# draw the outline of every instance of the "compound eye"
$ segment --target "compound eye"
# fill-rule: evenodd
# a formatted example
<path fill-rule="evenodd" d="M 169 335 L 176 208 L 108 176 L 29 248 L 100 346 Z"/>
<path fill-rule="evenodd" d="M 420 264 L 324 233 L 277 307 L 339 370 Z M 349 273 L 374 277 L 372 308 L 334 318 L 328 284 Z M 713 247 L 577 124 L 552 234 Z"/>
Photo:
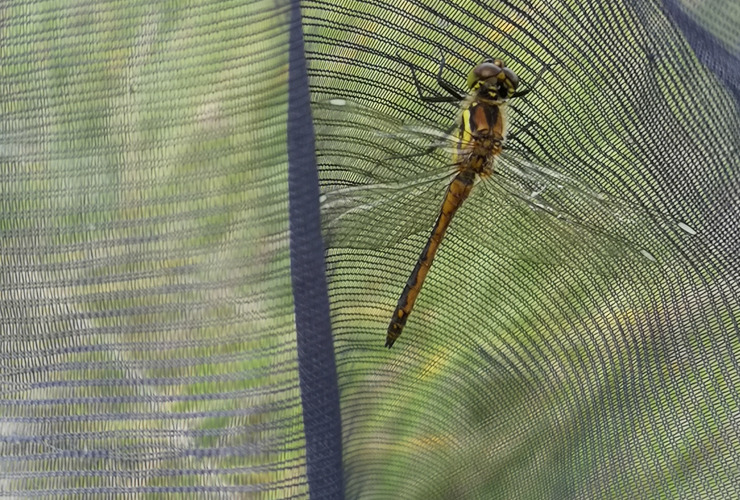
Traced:
<path fill-rule="evenodd" d="M 477 80 L 486 80 L 490 78 L 497 77 L 502 70 L 496 65 L 492 63 L 487 62 L 483 62 L 474 68 L 473 72 Z"/>
<path fill-rule="evenodd" d="M 519 83 L 519 77 L 512 70 L 508 68 L 504 68 L 503 70 L 506 77 L 509 82 L 511 83 L 512 89 L 516 89 Z"/>
<path fill-rule="evenodd" d="M 472 89 L 478 82 L 487 80 L 491 78 L 497 78 L 502 71 L 500 67 L 496 66 L 493 62 L 489 62 L 486 60 L 479 64 L 474 68 L 471 71 L 468 76 L 468 88 Z"/>

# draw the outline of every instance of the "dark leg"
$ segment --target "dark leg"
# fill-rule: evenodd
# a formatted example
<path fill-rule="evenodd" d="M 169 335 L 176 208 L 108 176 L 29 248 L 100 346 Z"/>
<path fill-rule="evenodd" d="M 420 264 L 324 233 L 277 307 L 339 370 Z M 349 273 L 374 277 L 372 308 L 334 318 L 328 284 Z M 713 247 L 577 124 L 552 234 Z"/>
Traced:
<path fill-rule="evenodd" d="M 507 150 L 515 152 L 521 157 L 527 159 L 535 159 L 534 151 L 528 146 L 523 143 L 519 143 L 519 145 L 515 146 L 508 147 Z"/>
<path fill-rule="evenodd" d="M 530 157 L 533 155 L 533 151 L 519 138 L 522 133 L 526 134 L 528 130 L 532 127 L 538 127 L 539 125 L 533 121 L 528 121 L 523 127 L 519 128 L 516 132 L 508 134 L 506 138 L 507 150 L 518 151 L 526 157 L 529 155 Z M 508 144 L 515 141 L 518 142 L 518 146 L 512 146 Z"/>
<path fill-rule="evenodd" d="M 510 141 L 517 140 L 517 138 L 520 134 L 525 133 L 528 129 L 534 125 L 538 125 L 533 121 L 529 120 L 523 127 L 519 128 L 516 132 L 508 134 L 507 137 L 507 142 Z"/>
<path fill-rule="evenodd" d="M 519 92 L 512 94 L 511 98 L 521 97 L 529 93 L 534 87 L 541 79 L 544 73 L 549 70 L 553 67 L 558 65 L 559 61 L 554 63 L 544 64 L 536 76 L 533 82 L 525 89 Z"/>
<path fill-rule="evenodd" d="M 416 73 L 416 66 L 402 59 L 399 53 L 397 53 L 397 59 L 410 68 L 416 89 L 420 99 L 424 102 L 439 102 L 456 103 L 463 99 L 463 98 L 456 89 L 442 79 L 442 73 L 444 66 L 444 58 L 442 58 L 439 70 L 437 76 L 437 81 L 440 86 L 449 93 L 452 94 L 450 96 L 434 95 L 424 95 Z"/>
<path fill-rule="evenodd" d="M 466 97 L 458 91 L 455 87 L 443 80 L 442 75 L 445 63 L 444 54 L 443 50 L 440 48 L 440 65 L 437 76 L 437 82 L 439 86 L 453 96 L 459 101 L 463 100 Z"/>

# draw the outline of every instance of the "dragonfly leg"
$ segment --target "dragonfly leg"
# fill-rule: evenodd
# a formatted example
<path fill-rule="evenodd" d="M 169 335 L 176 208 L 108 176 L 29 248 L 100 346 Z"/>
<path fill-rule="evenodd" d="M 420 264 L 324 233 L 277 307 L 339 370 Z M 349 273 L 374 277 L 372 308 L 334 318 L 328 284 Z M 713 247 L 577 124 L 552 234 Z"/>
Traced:
<path fill-rule="evenodd" d="M 514 111 L 517 115 L 521 115 L 523 114 L 521 110 L 521 109 L 514 105 L 509 103 L 508 105 L 507 103 L 508 108 Z"/>
<path fill-rule="evenodd" d="M 440 64 L 436 79 L 439 86 L 450 94 L 450 95 L 455 97 L 458 102 L 463 100 L 466 96 L 462 94 L 457 89 L 442 78 L 443 71 L 445 64 L 444 52 L 440 47 Z"/>
<path fill-rule="evenodd" d="M 526 133 L 529 128 L 533 126 L 538 126 L 535 121 L 530 120 L 523 126 L 514 132 L 507 135 L 507 141 L 518 140 L 518 136 L 523 133 Z"/>
<path fill-rule="evenodd" d="M 533 149 L 528 146 L 520 141 L 518 146 L 510 147 L 507 149 L 510 151 L 514 151 L 521 155 L 525 158 L 530 158 L 535 157 Z"/>
<path fill-rule="evenodd" d="M 415 86 L 420 99 L 424 102 L 453 103 L 459 102 L 463 97 L 450 85 L 443 81 L 441 77 L 444 66 L 444 58 L 442 61 L 437 77 L 437 81 L 440 85 L 440 86 L 451 94 L 450 96 L 436 95 L 424 95 L 416 73 L 416 66 L 403 59 L 398 52 L 396 52 L 397 60 L 410 68 Z"/>
<path fill-rule="evenodd" d="M 532 149 L 525 144 L 520 138 L 520 134 L 526 134 L 531 126 L 540 127 L 536 122 L 529 120 L 525 125 L 514 132 L 507 135 L 506 140 L 507 144 L 514 141 L 518 142 L 520 144 L 516 147 L 507 146 L 507 148 L 516 151 L 521 151 L 521 147 L 526 154 L 533 155 Z"/>
<path fill-rule="evenodd" d="M 515 93 L 511 95 L 511 99 L 512 98 L 522 97 L 530 92 L 537 84 L 542 78 L 545 73 L 550 70 L 555 66 L 559 65 L 561 61 L 557 61 L 552 63 L 543 64 L 540 70 L 530 85 L 525 89 L 521 91 Z"/>

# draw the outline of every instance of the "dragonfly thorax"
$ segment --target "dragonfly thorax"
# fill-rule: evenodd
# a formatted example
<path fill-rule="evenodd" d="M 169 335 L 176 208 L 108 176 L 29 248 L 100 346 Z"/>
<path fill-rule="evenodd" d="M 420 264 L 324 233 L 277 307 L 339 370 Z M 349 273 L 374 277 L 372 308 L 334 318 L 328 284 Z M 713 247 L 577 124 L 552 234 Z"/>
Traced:
<path fill-rule="evenodd" d="M 478 175 L 485 178 L 493 173 L 494 158 L 500 154 L 502 150 L 502 140 L 492 136 L 488 136 L 474 140 L 472 144 L 467 148 L 459 152 L 459 171 L 471 171 Z"/>
<path fill-rule="evenodd" d="M 459 125 L 459 142 L 460 148 L 470 151 L 476 150 L 481 152 L 485 151 L 489 154 L 499 154 L 506 134 L 507 123 L 506 116 L 506 107 L 505 103 L 493 104 L 478 100 L 474 95 L 463 103 Z"/>
<path fill-rule="evenodd" d="M 501 154 L 506 132 L 506 122 L 505 103 L 495 104 L 479 100 L 475 95 L 471 95 L 463 104 L 458 134 L 457 163 L 461 169 L 470 169 L 483 176 L 490 175 L 493 163 L 493 158 Z"/>

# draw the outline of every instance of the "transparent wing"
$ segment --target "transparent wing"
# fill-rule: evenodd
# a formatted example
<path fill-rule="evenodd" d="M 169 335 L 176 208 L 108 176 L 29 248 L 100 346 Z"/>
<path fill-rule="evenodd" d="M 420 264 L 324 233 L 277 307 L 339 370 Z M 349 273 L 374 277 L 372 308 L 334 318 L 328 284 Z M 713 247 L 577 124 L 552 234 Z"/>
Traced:
<path fill-rule="evenodd" d="M 445 132 L 431 127 L 394 121 L 370 108 L 346 101 L 337 99 L 313 104 L 313 110 L 317 141 L 318 159 L 320 166 L 322 225 L 326 246 L 372 249 L 382 249 L 405 239 L 411 235 L 430 230 L 437 216 L 446 188 L 455 172 L 449 162 L 452 137 Z"/>
<path fill-rule="evenodd" d="M 437 216 L 446 188 L 454 174 L 446 172 L 423 178 L 413 177 L 404 181 L 387 184 L 362 185 L 326 191 L 321 198 L 322 224 L 325 242 L 328 247 L 344 247 L 374 249 L 384 248 L 403 240 L 416 233 L 430 230 Z"/>
<path fill-rule="evenodd" d="M 690 248 L 689 241 L 697 232 L 688 225 L 668 215 L 640 204 L 598 193 L 580 181 L 561 173 L 565 169 L 528 160 L 507 151 L 496 162 L 497 175 L 484 183 L 487 196 L 473 200 L 473 211 L 482 211 L 491 206 L 493 197 L 508 200 L 498 217 L 485 217 L 477 223 L 481 234 L 488 235 L 488 247 L 509 248 L 506 252 L 537 262 L 560 263 L 567 261 L 583 266 L 589 261 L 597 267 L 609 264 L 620 264 L 625 260 L 638 264 L 663 260 L 674 253 L 675 247 Z M 512 218 L 516 227 L 499 223 L 502 218 Z"/>
<path fill-rule="evenodd" d="M 495 176 L 480 182 L 456 216 L 450 230 L 511 259 L 554 265 L 571 264 L 597 271 L 610 268 L 626 260 L 641 264 L 650 263 L 669 253 L 669 248 L 696 234 L 692 228 L 657 210 L 598 193 L 579 180 L 564 174 L 565 169 L 548 161 L 533 161 L 508 150 L 495 161 Z M 317 137 L 322 145 L 322 221 L 329 246 L 381 249 L 420 231 L 428 231 L 434 221 L 455 166 L 449 164 L 455 140 L 448 132 L 419 124 L 404 124 L 365 107 L 343 101 L 338 105 L 325 103 L 318 107 Z"/>
<path fill-rule="evenodd" d="M 349 185 L 380 183 L 380 184 L 411 179 L 415 177 L 426 178 L 433 172 L 439 172 L 449 168 L 450 155 L 456 138 L 443 130 L 420 123 L 401 122 L 368 107 L 342 99 L 334 99 L 311 104 L 315 129 L 322 187 L 326 189 Z"/>

